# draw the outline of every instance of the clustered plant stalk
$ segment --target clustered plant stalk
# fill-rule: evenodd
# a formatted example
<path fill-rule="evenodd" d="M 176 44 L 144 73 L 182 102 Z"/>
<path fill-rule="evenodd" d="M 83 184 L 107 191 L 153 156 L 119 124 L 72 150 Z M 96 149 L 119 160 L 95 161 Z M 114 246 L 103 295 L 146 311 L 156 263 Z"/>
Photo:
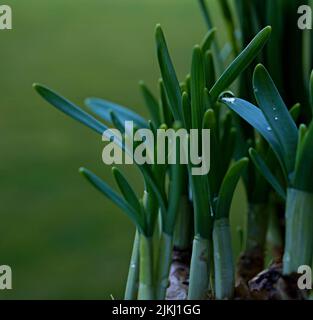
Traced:
<path fill-rule="evenodd" d="M 302 116 L 303 106 L 297 103 L 289 112 L 265 68 L 261 64 L 256 67 L 253 76 L 253 89 L 245 85 L 251 69 L 250 65 L 258 58 L 270 60 L 274 44 L 267 47 L 266 58 L 261 56 L 262 49 L 270 37 L 272 27 L 259 28 L 269 21 L 276 7 L 266 0 L 268 10 L 266 16 L 263 9 L 259 11 L 257 1 L 246 2 L 242 0 L 235 1 L 241 24 L 244 10 L 253 10 L 253 29 L 244 24 L 240 26 L 242 31 L 243 49 L 235 35 L 234 8 L 226 1 L 220 1 L 235 59 L 226 67 L 216 37 L 218 31 L 214 28 L 205 1 L 198 0 L 209 29 L 201 43 L 193 48 L 190 74 L 182 82 L 178 80 L 162 29 L 158 24 L 154 33 L 161 77 L 158 83 L 159 99 L 154 96 L 144 82 L 140 82 L 140 89 L 150 116 L 148 121 L 130 109 L 99 98 L 88 98 L 85 102 L 87 107 L 96 117 L 92 115 L 43 85 L 35 84 L 34 88 L 49 103 L 64 113 L 102 135 L 109 128 L 98 118 L 124 133 L 121 140 L 112 130 L 108 138 L 113 140 L 116 146 L 123 150 L 125 157 L 132 156 L 127 143 L 139 144 L 131 140 L 133 135 L 124 128 L 124 121 L 134 121 L 134 131 L 148 127 L 154 132 L 159 128 L 177 130 L 210 129 L 211 153 L 210 170 L 208 174 L 198 176 L 191 173 L 197 167 L 189 161 L 187 165 L 179 163 L 180 145 L 178 135 L 176 139 L 176 161 L 174 165 L 168 161 L 164 164 L 141 164 L 135 163 L 142 175 L 144 188 L 143 194 L 140 198 L 120 170 L 114 166 L 112 170 L 120 195 L 88 169 L 80 168 L 80 173 L 96 188 L 123 210 L 135 225 L 136 230 L 124 298 L 128 300 L 137 299 L 165 299 L 170 282 L 170 271 L 174 251 L 191 251 L 188 292 L 187 299 L 233 299 L 235 292 L 236 269 L 233 253 L 230 220 L 230 211 L 232 200 L 238 181 L 242 176 L 247 192 L 249 205 L 248 224 L 246 234 L 246 252 L 257 249 L 261 259 L 260 268 L 264 268 L 264 251 L 268 228 L 268 212 L 272 203 L 267 191 L 270 187 L 280 203 L 286 202 L 286 229 L 283 272 L 287 275 L 297 271 L 299 264 L 312 264 L 313 250 L 313 186 L 312 182 L 313 166 L 313 125 L 309 116 L 299 127 L 296 123 Z M 307 96 L 304 104 L 313 110 L 313 76 L 312 72 L 306 96 L 301 93 L 298 101 Z M 229 90 L 239 79 L 238 93 L 243 99 L 236 98 Z M 156 155 L 149 152 L 149 142 L 143 139 L 147 156 L 154 159 Z M 199 138 L 200 156 L 207 147 Z M 268 17 L 256 24 L 260 14 Z M 249 280 L 255 271 L 246 270 Z M 277 224 L 272 224 L 273 231 L 279 233 Z M 251 30 L 257 30 L 255 38 L 251 37 Z M 259 108 L 254 106 L 253 91 Z M 281 74 L 276 69 L 276 76 Z"/>
<path fill-rule="evenodd" d="M 283 199 L 286 199 L 286 208 L 285 212 L 286 226 L 285 245 L 283 261 L 283 272 L 287 275 L 297 272 L 299 266 L 304 265 L 311 266 L 313 255 L 313 236 L 312 232 L 313 214 L 313 187 L 311 174 L 313 170 L 312 154 L 313 136 L 313 124 L 311 120 L 308 125 L 302 124 L 298 127 L 287 108 L 267 70 L 262 65 L 258 65 L 255 69 L 253 77 L 254 94 L 259 108 L 244 100 L 235 98 L 222 98 L 223 102 L 258 131 L 268 143 L 277 160 L 277 165 L 274 172 L 258 152 L 253 147 L 249 150 L 252 161 L 264 177 Z M 309 104 L 313 111 L 312 90 L 313 73 L 312 71 L 309 85 L 311 100 Z"/>
<path fill-rule="evenodd" d="M 254 0 L 249 1 L 243 0 L 222 0 L 218 2 L 224 19 L 229 40 L 228 46 L 232 47 L 232 52 L 235 56 L 239 49 L 246 46 L 254 35 L 267 25 L 271 25 L 273 30 L 271 37 L 265 49 L 257 58 L 259 62 L 266 65 L 276 85 L 283 96 L 286 104 L 297 124 L 310 122 L 312 113 L 309 107 L 309 90 L 308 81 L 313 65 L 313 41 L 312 32 L 300 30 L 297 26 L 299 16 L 296 12 L 301 5 L 313 5 L 313 0 L 266 0 L 262 1 Z M 272 192 L 268 192 L 270 187 L 256 169 L 251 161 L 243 178 L 247 194 L 248 204 L 246 239 L 246 246 L 238 267 L 238 271 L 242 278 L 247 281 L 264 268 L 264 263 L 266 247 L 271 246 L 273 257 L 277 262 L 281 261 L 284 245 L 283 237 L 284 231 L 284 218 L 283 214 L 284 202 L 283 198 Z M 235 118 L 236 125 L 238 132 L 238 140 L 235 157 L 247 156 L 250 147 L 256 148 L 270 163 L 273 158 L 264 140 L 255 134 L 253 129 L 240 119 Z M 254 67 L 250 66 L 241 76 L 236 91 L 238 96 L 255 104 L 251 79 Z M 199 0 L 200 6 L 207 25 L 211 29 L 214 25 L 210 16 L 214 17 L 209 1 Z M 271 243 L 265 242 L 271 237 Z"/>

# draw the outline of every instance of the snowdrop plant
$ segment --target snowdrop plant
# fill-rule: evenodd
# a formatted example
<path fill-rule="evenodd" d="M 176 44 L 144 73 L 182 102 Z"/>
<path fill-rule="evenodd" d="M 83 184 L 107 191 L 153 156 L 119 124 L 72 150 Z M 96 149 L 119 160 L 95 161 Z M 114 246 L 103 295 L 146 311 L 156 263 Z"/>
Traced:
<path fill-rule="evenodd" d="M 136 164 L 143 177 L 144 193 L 142 197 L 138 197 L 133 188 L 119 169 L 112 169 L 120 194 L 88 169 L 81 168 L 80 173 L 97 189 L 124 211 L 134 224 L 137 230 L 134 242 L 125 294 L 125 299 L 164 299 L 169 285 L 169 275 L 174 244 L 177 243 L 187 249 L 190 244 L 190 232 L 194 237 L 192 244 L 188 295 L 188 299 L 206 299 L 209 291 L 218 299 L 233 298 L 235 280 L 229 215 L 232 198 L 236 186 L 248 163 L 248 159 L 243 157 L 232 163 L 236 138 L 236 131 L 231 114 L 219 103 L 219 98 L 253 61 L 260 52 L 270 36 L 271 28 L 267 27 L 260 31 L 247 46 L 220 75 L 216 77 L 215 64 L 211 48 L 216 29 L 210 29 L 200 45 L 193 48 L 191 71 L 183 82 L 179 83 L 161 27 L 157 26 L 155 36 L 161 78 L 159 82 L 160 100 L 158 101 L 142 81 L 140 86 L 151 120 L 146 120 L 130 109 L 102 99 L 90 98 L 86 100 L 86 105 L 95 115 L 123 132 L 122 139 L 114 135 L 114 142 L 127 155 L 132 156 L 126 142 L 129 137 L 123 126 L 124 121 L 132 120 L 137 128 L 150 128 L 154 131 L 159 128 L 211 129 L 211 171 L 206 175 L 192 175 L 193 166 L 190 161 L 185 165 L 179 163 L 178 158 L 175 164 Z M 108 130 L 107 125 L 60 95 L 43 85 L 35 84 L 34 88 L 46 101 L 64 113 L 101 135 Z M 176 155 L 179 155 L 179 142 L 177 145 Z M 190 219 L 195 220 L 192 225 Z"/>
<path fill-rule="evenodd" d="M 233 155 L 232 148 L 234 135 L 229 118 L 221 124 L 221 113 L 218 104 L 218 98 L 249 65 L 254 59 L 267 41 L 271 31 L 270 26 L 263 29 L 226 69 L 216 81 L 213 59 L 211 51 L 204 51 L 209 47 L 208 42 L 212 43 L 214 29 L 209 32 L 201 46 L 196 46 L 193 51 L 190 78 L 181 86 L 178 81 L 166 44 L 161 28 L 157 27 L 156 35 L 159 63 L 162 77 L 172 113 L 174 119 L 181 121 L 187 129 L 196 129 L 207 128 L 212 130 L 213 145 L 210 152 L 214 155 L 211 161 L 212 169 L 208 176 L 191 176 L 189 167 L 189 179 L 194 209 L 194 216 L 195 234 L 193 243 L 188 295 L 188 299 L 203 299 L 208 292 L 210 269 L 210 246 L 212 249 L 212 231 L 215 236 L 213 240 L 213 246 L 217 253 L 214 257 L 217 277 L 215 282 L 217 298 L 228 298 L 232 297 L 234 282 L 232 258 L 232 252 L 229 233 L 228 219 L 231 199 L 242 169 L 246 163 L 245 159 L 239 162 L 231 171 L 227 172 L 228 167 Z M 218 165 L 221 160 L 223 148 L 226 148 L 225 161 Z M 229 276 L 224 276 L 224 270 L 229 270 Z M 216 201 L 219 205 L 215 208 Z"/>
<path fill-rule="evenodd" d="M 304 124 L 297 126 L 286 106 L 268 72 L 262 65 L 258 65 L 254 71 L 253 82 L 254 92 L 259 108 L 245 100 L 234 98 L 222 98 L 222 102 L 256 129 L 268 143 L 276 157 L 283 179 L 282 183 L 277 177 L 263 158 L 254 149 L 250 149 L 250 156 L 256 167 L 281 197 L 286 199 L 286 209 L 285 213 L 286 227 L 285 245 L 283 263 L 283 272 L 287 274 L 296 273 L 300 265 L 311 265 L 313 254 L 313 239 L 311 228 L 313 221 L 313 207 L 312 194 L 313 190 L 312 179 L 312 161 L 313 125 L 311 121 L 308 127 Z M 309 82 L 311 100 L 309 105 L 311 109 L 313 105 L 312 96 L 312 82 L 313 78 L 311 73 L 310 84 Z"/>
<path fill-rule="evenodd" d="M 254 0 L 249 1 L 241 0 L 222 0 L 218 2 L 228 36 L 228 41 L 222 49 L 216 49 L 214 53 L 219 66 L 223 68 L 225 55 L 219 53 L 224 51 L 231 55 L 235 55 L 250 42 L 251 38 L 266 25 L 271 25 L 273 30 L 271 38 L 263 52 L 258 57 L 258 61 L 266 65 L 276 85 L 283 96 L 288 109 L 292 109 L 291 115 L 295 118 L 297 123 L 310 123 L 312 113 L 309 107 L 309 89 L 308 85 L 309 72 L 313 67 L 312 53 L 313 43 L 312 33 L 297 29 L 297 9 L 304 4 L 313 4 L 312 0 L 303 1 L 297 0 L 266 0 L 262 1 Z M 245 251 L 242 256 L 245 280 L 249 280 L 264 267 L 266 236 L 268 230 L 272 238 L 275 233 L 274 253 L 276 262 L 281 260 L 280 252 L 284 245 L 281 239 L 283 232 L 283 224 L 281 212 L 284 202 L 267 190 L 269 186 L 250 162 L 243 180 L 246 190 L 248 201 L 246 244 Z M 247 156 L 249 147 L 263 148 L 262 152 L 267 153 L 267 149 L 261 146 L 265 144 L 255 135 L 254 130 L 243 121 L 236 120 L 238 133 L 236 153 L 235 157 Z M 254 68 L 250 67 L 240 77 L 237 88 L 237 95 L 242 98 L 254 103 L 254 98 L 251 81 Z M 198 0 L 208 28 L 213 28 L 216 11 L 211 11 L 210 1 Z M 221 46 L 221 42 L 214 47 Z"/>

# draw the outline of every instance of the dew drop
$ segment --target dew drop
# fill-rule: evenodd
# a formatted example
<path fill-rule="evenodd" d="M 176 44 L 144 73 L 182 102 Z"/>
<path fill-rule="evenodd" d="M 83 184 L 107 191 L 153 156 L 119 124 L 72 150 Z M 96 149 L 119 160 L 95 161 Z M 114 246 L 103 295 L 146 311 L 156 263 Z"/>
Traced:
<path fill-rule="evenodd" d="M 272 131 L 272 129 L 269 125 L 266 129 L 268 130 L 266 131 Z"/>
<path fill-rule="evenodd" d="M 276 117 L 275 115 L 274 120 L 277 121 L 278 119 L 277 115 Z"/>
<path fill-rule="evenodd" d="M 225 97 L 222 99 L 226 102 L 232 103 L 232 105 L 235 101 L 235 98 L 231 97 Z"/>

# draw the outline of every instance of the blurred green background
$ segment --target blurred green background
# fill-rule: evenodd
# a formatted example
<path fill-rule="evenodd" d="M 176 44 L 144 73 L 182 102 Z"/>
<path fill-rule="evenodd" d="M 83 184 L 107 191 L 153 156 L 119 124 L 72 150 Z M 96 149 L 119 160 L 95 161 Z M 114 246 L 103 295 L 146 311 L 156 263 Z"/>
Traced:
<path fill-rule="evenodd" d="M 189 71 L 192 45 L 200 42 L 206 30 L 196 1 L 186 0 L 46 0 L 7 0 L 13 11 L 13 30 L 0 31 L 1 49 L 0 106 L 1 110 L 0 123 L 1 132 L 0 145 L 1 154 L 0 169 L 0 264 L 10 265 L 13 272 L 13 290 L 0 292 L 0 299 L 110 299 L 110 293 L 116 298 L 122 298 L 132 244 L 134 228 L 120 211 L 95 190 L 78 174 L 77 169 L 82 165 L 93 170 L 113 185 L 110 168 L 101 163 L 102 139 L 46 104 L 32 89 L 32 82 L 39 82 L 47 85 L 82 106 L 85 98 L 89 96 L 98 96 L 132 107 L 140 113 L 146 115 L 138 88 L 138 81 L 142 79 L 156 92 L 159 75 L 154 44 L 154 28 L 157 23 L 162 23 L 178 74 L 181 78 Z M 135 169 L 127 167 L 127 174 L 139 190 L 141 182 Z M 236 196 L 234 212 L 245 212 L 240 190 Z M 232 216 L 236 219 L 235 227 L 244 221 L 242 215 Z M 236 254 L 239 250 L 238 238 L 235 243 Z M 216 6 L 216 0 L 210 0 L 209 5 Z"/>

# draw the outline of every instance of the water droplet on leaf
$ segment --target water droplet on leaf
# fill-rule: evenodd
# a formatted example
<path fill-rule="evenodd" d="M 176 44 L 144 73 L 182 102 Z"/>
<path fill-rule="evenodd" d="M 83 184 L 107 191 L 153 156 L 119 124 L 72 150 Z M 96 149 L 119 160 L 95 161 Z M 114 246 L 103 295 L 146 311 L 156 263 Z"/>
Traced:
<path fill-rule="evenodd" d="M 235 98 L 231 97 L 225 97 L 221 99 L 225 101 L 225 102 L 234 103 L 235 102 Z"/>

